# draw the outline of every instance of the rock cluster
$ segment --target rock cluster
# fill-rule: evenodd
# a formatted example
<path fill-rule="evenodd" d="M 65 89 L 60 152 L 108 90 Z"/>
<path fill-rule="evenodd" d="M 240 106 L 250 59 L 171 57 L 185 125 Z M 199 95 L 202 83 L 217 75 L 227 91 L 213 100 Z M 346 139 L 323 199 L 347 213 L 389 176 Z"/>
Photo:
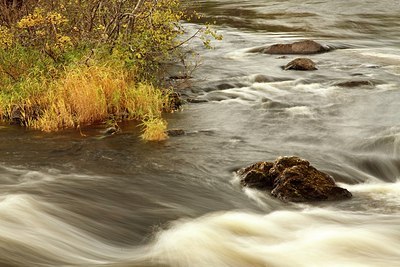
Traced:
<path fill-rule="evenodd" d="M 302 40 L 304 41 L 300 41 L 289 44 L 275 44 L 267 47 L 261 50 L 262 53 L 269 54 L 313 54 L 322 53 L 326 52 L 330 50 L 329 48 L 325 47 L 318 43 L 312 40 Z"/>
<path fill-rule="evenodd" d="M 283 201 L 301 202 L 312 201 L 335 200 L 341 200 L 351 198 L 352 194 L 347 190 L 337 186 L 333 178 L 329 175 L 316 169 L 306 160 L 296 157 L 279 157 L 273 162 L 259 162 L 245 168 L 238 170 L 237 173 L 240 177 L 242 185 L 270 191 L 273 196 Z"/>
<path fill-rule="evenodd" d="M 330 47 L 324 46 L 312 40 L 303 40 L 292 43 L 286 44 L 274 44 L 267 47 L 260 47 L 249 50 L 249 52 L 258 53 L 270 54 L 283 55 L 304 55 L 317 54 L 327 52 L 332 50 Z M 304 71 L 317 70 L 316 64 L 310 59 L 306 58 L 296 58 L 283 67 L 284 70 L 300 70 Z M 287 58 L 284 56 L 280 58 Z"/>

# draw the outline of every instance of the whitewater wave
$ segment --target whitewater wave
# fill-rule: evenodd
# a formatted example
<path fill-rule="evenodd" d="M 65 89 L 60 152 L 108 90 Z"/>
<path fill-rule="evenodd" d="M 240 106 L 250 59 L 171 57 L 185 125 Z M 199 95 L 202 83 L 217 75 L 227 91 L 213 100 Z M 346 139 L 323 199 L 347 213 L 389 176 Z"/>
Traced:
<path fill-rule="evenodd" d="M 253 214 L 242 212 L 232 212 L 213 214 L 193 220 L 181 220 L 172 224 L 171 228 L 159 234 L 151 250 L 152 259 L 163 264 L 182 267 L 219 266 L 246 267 L 265 266 L 394 266 L 400 261 L 400 245 L 398 241 L 400 237 L 400 215 L 370 215 L 313 208 L 302 211 L 278 211 L 265 215 Z"/>
<path fill-rule="evenodd" d="M 302 204 L 293 206 L 291 211 L 276 211 L 266 214 L 257 214 L 246 211 L 216 212 L 197 218 L 180 219 L 159 230 L 152 241 L 142 246 L 121 247 L 68 223 L 65 218 L 84 223 L 93 223 L 65 210 L 27 194 L 3 195 L 0 200 L 0 246 L 1 254 L 0 263 L 16 266 L 158 266 L 193 267 L 213 266 L 218 267 L 296 266 L 395 266 L 400 259 L 400 209 L 385 214 L 379 209 L 373 209 L 374 205 L 386 208 L 400 206 L 400 182 L 392 184 L 385 183 L 377 184 L 345 185 L 353 192 L 355 200 L 350 202 L 354 205 L 370 202 L 370 206 L 363 213 L 359 207 L 354 211 L 348 211 L 331 208 L 320 208 Z"/>

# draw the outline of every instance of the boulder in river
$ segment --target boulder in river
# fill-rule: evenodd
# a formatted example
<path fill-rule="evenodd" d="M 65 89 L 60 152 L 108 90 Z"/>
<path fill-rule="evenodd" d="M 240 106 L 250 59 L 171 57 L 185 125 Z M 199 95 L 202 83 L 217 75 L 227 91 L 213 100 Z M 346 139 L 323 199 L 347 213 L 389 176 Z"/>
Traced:
<path fill-rule="evenodd" d="M 261 189 L 269 188 L 273 186 L 274 179 L 269 175 L 269 172 L 273 165 L 271 162 L 258 162 L 250 166 L 239 170 L 238 173 L 242 178 L 240 183 L 244 186 L 255 187 Z"/>
<path fill-rule="evenodd" d="M 329 175 L 316 169 L 306 160 L 296 157 L 280 157 L 273 162 L 259 162 L 245 168 L 240 169 L 237 173 L 240 177 L 242 185 L 270 191 L 272 195 L 283 201 L 302 202 L 311 201 L 334 200 L 341 200 L 351 198 L 352 194 L 346 189 L 337 186 L 333 178 Z"/>
<path fill-rule="evenodd" d="M 316 65 L 311 59 L 305 58 L 296 58 L 287 64 L 284 68 L 284 70 L 299 70 L 304 71 L 317 70 Z"/>
<path fill-rule="evenodd" d="M 276 44 L 266 47 L 260 48 L 256 48 L 249 51 L 251 52 L 256 52 L 268 54 L 315 54 L 327 52 L 331 50 L 329 47 L 326 47 L 312 40 L 302 40 L 304 41 L 300 41 L 289 44 Z"/>

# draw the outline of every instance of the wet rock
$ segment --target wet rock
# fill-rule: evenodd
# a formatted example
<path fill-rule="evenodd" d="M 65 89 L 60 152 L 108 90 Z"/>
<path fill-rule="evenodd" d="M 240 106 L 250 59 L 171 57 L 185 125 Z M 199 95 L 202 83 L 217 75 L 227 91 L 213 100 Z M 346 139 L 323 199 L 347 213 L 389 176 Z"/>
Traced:
<path fill-rule="evenodd" d="M 260 52 L 267 54 L 313 54 L 322 53 L 330 51 L 329 47 L 325 47 L 318 43 L 312 40 L 302 40 L 304 41 L 300 41 L 289 44 L 275 44 L 261 50 Z"/>
<path fill-rule="evenodd" d="M 349 80 L 351 81 L 347 81 L 336 83 L 335 85 L 337 86 L 350 88 L 364 86 L 370 86 L 370 87 L 374 86 L 373 82 L 372 82 L 368 80 Z"/>
<path fill-rule="evenodd" d="M 316 65 L 311 59 L 305 58 L 297 58 L 287 64 L 284 68 L 284 70 L 299 70 L 304 71 L 317 70 Z"/>
<path fill-rule="evenodd" d="M 284 170 L 276 179 L 274 184 L 274 188 L 271 192 L 272 195 L 284 201 L 300 202 L 309 201 L 336 200 L 346 199 L 351 197 L 351 193 L 345 189 L 336 186 L 333 178 L 311 166 L 303 165 L 295 165 L 297 166 L 290 167 Z"/>
<path fill-rule="evenodd" d="M 285 108 L 289 108 L 292 106 L 289 104 L 277 101 L 271 100 L 273 99 L 266 98 L 262 98 L 261 101 L 261 107 L 266 109 L 277 110 L 281 110 Z"/>
<path fill-rule="evenodd" d="M 190 98 L 189 98 L 186 100 L 188 103 L 203 103 L 210 102 L 206 99 Z"/>
<path fill-rule="evenodd" d="M 286 81 L 289 79 L 283 78 L 270 76 L 259 74 L 258 74 L 251 77 L 250 77 L 249 81 L 253 83 L 267 83 L 281 81 Z"/>
<path fill-rule="evenodd" d="M 169 129 L 171 130 L 168 130 L 165 132 L 169 135 L 167 136 L 171 136 L 173 137 L 185 135 L 187 133 L 184 130 L 180 129 Z"/>
<path fill-rule="evenodd" d="M 294 166 L 304 165 L 306 166 L 310 166 L 309 162 L 303 159 L 298 157 L 293 156 L 291 157 L 280 157 L 276 159 L 273 163 L 273 165 L 269 172 L 272 177 L 273 175 L 274 180 L 286 169 L 290 168 Z"/>
<path fill-rule="evenodd" d="M 237 174 L 241 176 L 241 183 L 244 187 L 245 186 L 253 187 L 261 189 L 272 187 L 273 185 L 274 180 L 272 178 L 269 174 L 270 169 L 274 166 L 271 162 L 258 162 L 246 168 L 240 169 Z"/>
<path fill-rule="evenodd" d="M 217 84 L 217 88 L 220 90 L 224 90 L 229 89 L 236 87 L 232 84 L 227 83 L 223 83 L 218 85 Z"/>
<path fill-rule="evenodd" d="M 280 157 L 273 162 L 259 162 L 248 167 L 239 170 L 237 173 L 240 177 L 242 185 L 270 191 L 271 189 L 271 194 L 283 201 L 301 202 L 310 201 L 335 200 L 339 200 L 351 198 L 352 194 L 346 189 L 336 186 L 334 179 L 329 175 L 320 171 L 315 168 L 306 160 L 296 157 Z"/>

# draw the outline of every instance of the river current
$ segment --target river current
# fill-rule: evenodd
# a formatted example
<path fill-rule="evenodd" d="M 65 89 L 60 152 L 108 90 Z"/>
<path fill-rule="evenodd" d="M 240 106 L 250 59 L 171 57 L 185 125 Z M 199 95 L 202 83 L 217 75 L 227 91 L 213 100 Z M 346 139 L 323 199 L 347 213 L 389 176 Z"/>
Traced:
<path fill-rule="evenodd" d="M 198 1 L 194 6 L 204 17 L 185 25 L 194 32 L 206 21 L 215 21 L 215 27 L 224 37 L 223 41 L 214 43 L 214 49 L 207 50 L 196 40 L 191 44 L 193 50 L 201 54 L 200 63 L 191 80 L 179 91 L 188 102 L 181 111 L 166 115 L 170 128 L 184 129 L 187 133 L 160 143 L 146 143 L 140 140 L 138 126 L 133 123 L 121 124 L 122 133 L 104 138 L 101 125 L 83 129 L 84 136 L 74 130 L 51 134 L 27 130 L 16 126 L 0 125 L 0 266 L 80 266 L 225 267 L 298 266 L 398 266 L 400 261 L 400 3 L 396 0 L 368 1 L 355 0 L 337 1 L 264 0 L 220 1 Z M 284 203 L 261 191 L 241 188 L 233 171 L 261 160 L 273 161 L 277 156 L 300 156 L 310 161 L 315 167 L 332 175 L 340 185 L 353 193 L 351 201 L 305 204 Z M 281 67 L 296 57 L 248 53 L 251 49 L 278 43 L 286 43 L 309 38 L 336 49 L 328 53 L 307 56 L 316 62 L 318 70 L 310 72 L 284 71 Z M 369 82 L 357 87 L 340 87 L 337 83 L 356 80 Z"/>

